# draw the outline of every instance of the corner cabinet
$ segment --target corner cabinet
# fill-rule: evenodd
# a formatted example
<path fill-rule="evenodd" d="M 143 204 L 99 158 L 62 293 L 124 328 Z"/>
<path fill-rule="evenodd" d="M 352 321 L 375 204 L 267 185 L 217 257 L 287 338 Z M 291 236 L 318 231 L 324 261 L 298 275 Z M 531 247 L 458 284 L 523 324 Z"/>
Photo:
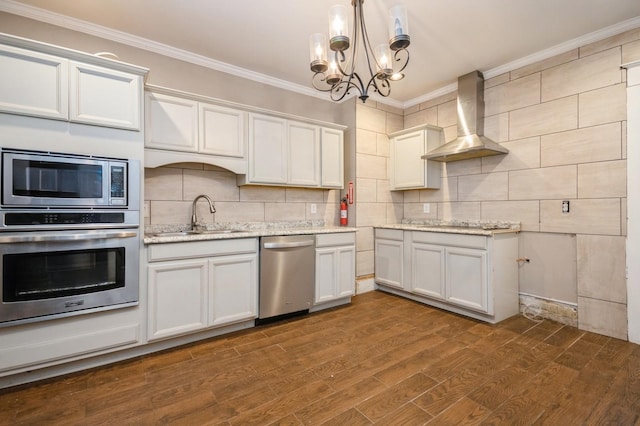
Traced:
<path fill-rule="evenodd" d="M 238 185 L 296 186 L 314 188 L 344 188 L 343 130 L 266 114 L 250 113 L 248 131 L 248 171 L 246 176 L 238 176 Z"/>
<path fill-rule="evenodd" d="M 152 167 L 181 162 L 201 162 L 222 167 L 240 175 L 247 172 L 246 154 L 247 136 L 247 112 L 242 109 L 226 105 L 214 103 L 214 100 L 186 93 L 178 96 L 168 89 L 158 88 L 148 88 L 145 94 L 145 167 Z"/>
<path fill-rule="evenodd" d="M 501 321 L 519 312 L 517 255 L 518 251 L 517 233 L 503 233 L 489 236 L 449 233 L 376 229 L 375 246 L 376 271 L 375 280 L 380 289 L 447 310 L 492 323 Z M 399 240 L 398 232 L 403 234 L 403 241 Z"/>
<path fill-rule="evenodd" d="M 314 307 L 330 304 L 326 307 L 336 306 L 338 301 L 348 302 L 355 293 L 355 233 L 350 232 L 346 233 L 316 234 L 316 279 Z"/>
<path fill-rule="evenodd" d="M 0 87 L 0 111 L 8 113 L 53 119 L 85 124 L 139 131 L 141 127 L 141 113 L 143 76 L 147 73 L 147 69 L 49 45 L 44 45 L 24 39 L 15 39 L 8 36 L 0 36 L 0 77 L 3 83 Z"/>
<path fill-rule="evenodd" d="M 204 241 L 150 245 L 148 249 L 148 318 L 147 337 L 149 341 L 162 339 L 220 326 L 254 319 L 257 315 L 258 275 L 258 243 L 256 238 Z"/>
<path fill-rule="evenodd" d="M 443 128 L 425 125 L 390 134 L 390 156 L 391 190 L 425 189 L 423 188 L 439 189 L 441 185 L 441 174 L 442 164 L 438 161 L 424 160 L 420 157 L 443 144 L 444 140 Z"/>

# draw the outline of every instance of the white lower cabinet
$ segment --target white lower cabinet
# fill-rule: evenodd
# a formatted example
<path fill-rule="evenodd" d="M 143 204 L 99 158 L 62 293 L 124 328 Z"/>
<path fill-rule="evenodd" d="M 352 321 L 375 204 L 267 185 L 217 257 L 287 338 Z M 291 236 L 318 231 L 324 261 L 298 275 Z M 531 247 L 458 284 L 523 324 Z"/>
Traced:
<path fill-rule="evenodd" d="M 375 273 L 375 282 L 400 289 L 404 289 L 404 271 L 403 267 L 404 251 L 404 232 L 401 230 L 375 229 L 375 241 L 374 245 L 375 257 L 374 263 Z"/>
<path fill-rule="evenodd" d="M 148 320 L 148 340 L 158 339 L 181 334 L 202 329 L 207 326 L 208 290 L 208 262 L 204 260 L 180 260 L 150 264 L 148 268 L 149 285 L 148 290 L 149 295 L 148 300 L 149 305 Z"/>
<path fill-rule="evenodd" d="M 355 233 L 320 234 L 316 235 L 316 280 L 314 306 L 350 297 L 355 294 Z"/>
<path fill-rule="evenodd" d="M 258 271 L 258 247 L 257 238 L 230 240 L 205 241 L 151 245 L 149 249 L 148 282 L 148 341 L 156 340 L 250 319 L 257 317 Z"/>
<path fill-rule="evenodd" d="M 490 236 L 431 232 L 376 229 L 375 246 L 375 280 L 381 289 L 438 307 L 493 323 L 498 322 L 519 312 L 517 258 L 518 254 L 517 233 L 494 234 Z M 399 240 L 399 233 L 403 234 L 403 241 Z"/>

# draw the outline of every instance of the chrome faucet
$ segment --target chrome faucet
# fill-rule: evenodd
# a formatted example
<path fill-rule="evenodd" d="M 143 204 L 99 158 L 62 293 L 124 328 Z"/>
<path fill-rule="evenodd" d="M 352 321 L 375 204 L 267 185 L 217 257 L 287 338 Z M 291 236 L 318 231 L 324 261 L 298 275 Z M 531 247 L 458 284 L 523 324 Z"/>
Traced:
<path fill-rule="evenodd" d="M 193 202 L 192 206 L 191 229 L 194 230 L 196 229 L 198 220 L 197 215 L 197 210 L 196 205 L 198 200 L 202 198 L 206 199 L 209 205 L 210 210 L 211 214 L 216 212 L 212 199 L 209 196 L 204 194 L 199 194 L 201 195 L 196 196 Z"/>

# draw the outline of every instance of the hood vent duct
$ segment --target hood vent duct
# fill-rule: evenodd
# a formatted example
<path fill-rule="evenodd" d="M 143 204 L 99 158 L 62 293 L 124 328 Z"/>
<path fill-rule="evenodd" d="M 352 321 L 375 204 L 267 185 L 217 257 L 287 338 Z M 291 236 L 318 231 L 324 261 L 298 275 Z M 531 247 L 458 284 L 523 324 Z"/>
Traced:
<path fill-rule="evenodd" d="M 458 78 L 457 110 L 458 114 L 458 137 L 451 141 L 427 153 L 420 158 L 444 162 L 468 159 L 508 153 L 506 148 L 484 136 L 484 80 L 482 74 L 477 70 Z"/>

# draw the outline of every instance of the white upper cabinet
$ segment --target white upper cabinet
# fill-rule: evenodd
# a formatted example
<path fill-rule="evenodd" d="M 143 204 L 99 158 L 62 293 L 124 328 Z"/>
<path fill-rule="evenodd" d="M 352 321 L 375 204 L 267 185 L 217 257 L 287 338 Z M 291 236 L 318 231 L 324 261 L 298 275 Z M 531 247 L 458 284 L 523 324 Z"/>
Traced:
<path fill-rule="evenodd" d="M 198 103 L 192 100 L 148 92 L 145 92 L 145 147 L 188 152 L 198 152 Z"/>
<path fill-rule="evenodd" d="M 239 110 L 211 104 L 199 103 L 199 151 L 206 154 L 241 158 L 245 158 L 246 124 L 246 112 Z"/>
<path fill-rule="evenodd" d="M 26 40 L 2 36 L 0 42 L 15 43 L 16 45 L 0 44 L 0 111 L 16 114 L 55 119 L 93 125 L 131 130 L 140 130 L 141 114 L 142 79 L 147 70 L 139 67 L 112 61 L 79 52 L 42 44 Z"/>
<path fill-rule="evenodd" d="M 424 160 L 420 157 L 429 151 L 438 147 L 444 142 L 443 128 L 425 125 L 390 134 L 390 154 L 391 190 L 399 190 L 428 188 L 439 189 L 441 185 L 441 163 L 429 160 Z"/>
<path fill-rule="evenodd" d="M 237 178 L 240 185 L 248 184 L 284 186 L 297 186 L 315 188 L 342 188 L 344 171 L 343 150 L 343 130 L 270 115 L 249 113 L 248 175 Z"/>
<path fill-rule="evenodd" d="M 182 162 L 200 162 L 222 167 L 238 174 L 247 174 L 246 150 L 247 140 L 247 112 L 242 109 L 216 104 L 214 99 L 156 87 L 149 87 L 145 94 L 145 167 L 153 167 Z"/>
<path fill-rule="evenodd" d="M 249 114 L 249 168 L 247 176 L 249 183 L 274 184 L 287 184 L 287 179 L 288 148 L 287 139 L 287 124 L 286 120 L 276 117 L 266 115 L 254 114 Z"/>
<path fill-rule="evenodd" d="M 68 61 L 62 58 L 42 53 L 30 51 L 9 46 L 0 46 L 0 74 L 2 78 L 2 84 L 0 84 L 0 111 L 33 116 L 66 120 L 68 116 Z"/>
<path fill-rule="evenodd" d="M 335 129 L 325 128 L 321 128 L 321 186 L 324 188 L 344 188 L 344 144 L 343 140 L 344 136 L 343 131 Z"/>
<path fill-rule="evenodd" d="M 140 130 L 141 100 L 141 77 L 130 74 L 93 65 L 70 61 L 69 106 L 69 121 L 134 130 Z"/>
<path fill-rule="evenodd" d="M 294 122 L 288 122 L 288 183 L 293 185 L 310 186 L 319 186 L 320 180 L 320 132 L 318 126 L 304 123 Z"/>

